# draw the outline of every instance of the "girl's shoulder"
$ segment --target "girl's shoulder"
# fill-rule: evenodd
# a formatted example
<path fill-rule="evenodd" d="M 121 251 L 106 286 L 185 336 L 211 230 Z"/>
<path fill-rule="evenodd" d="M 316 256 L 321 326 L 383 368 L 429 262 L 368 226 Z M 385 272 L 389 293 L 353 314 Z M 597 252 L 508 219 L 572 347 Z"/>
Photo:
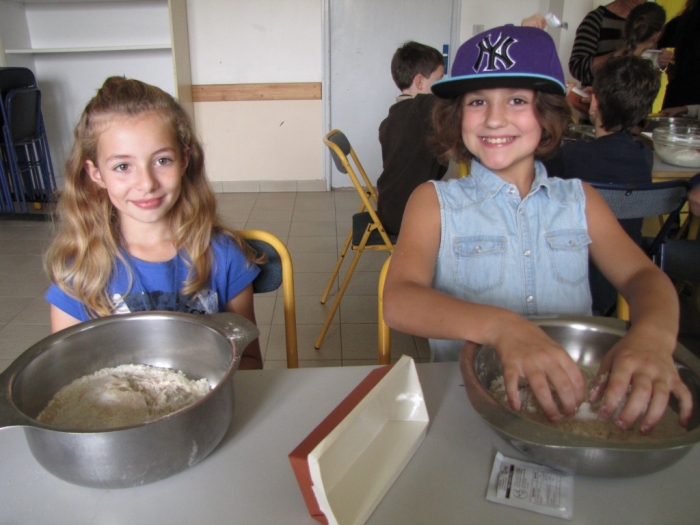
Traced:
<path fill-rule="evenodd" d="M 463 208 L 484 200 L 489 197 L 483 186 L 479 184 L 476 177 L 470 176 L 453 179 L 438 181 L 428 181 L 434 186 L 441 208 Z"/>
<path fill-rule="evenodd" d="M 222 232 L 217 232 L 211 237 L 210 245 L 217 259 L 221 256 L 229 258 L 233 257 L 236 258 L 240 257 L 245 258 L 245 255 L 236 242 L 228 235 Z"/>

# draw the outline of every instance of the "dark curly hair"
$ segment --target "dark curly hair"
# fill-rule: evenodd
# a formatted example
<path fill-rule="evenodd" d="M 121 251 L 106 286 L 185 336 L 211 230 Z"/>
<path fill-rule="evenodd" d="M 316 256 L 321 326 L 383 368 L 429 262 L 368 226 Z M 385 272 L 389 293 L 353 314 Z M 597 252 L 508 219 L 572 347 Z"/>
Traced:
<path fill-rule="evenodd" d="M 461 127 L 463 112 L 463 101 L 466 93 L 458 97 L 446 99 L 438 99 L 435 105 L 432 116 L 434 131 L 431 141 L 431 145 L 437 157 L 441 162 L 446 163 L 451 159 L 457 162 L 468 163 L 473 157 L 472 153 L 467 150 L 462 138 Z M 545 159 L 554 155 L 558 149 L 564 132 L 572 121 L 571 108 L 563 95 L 535 91 L 534 104 L 535 115 L 542 129 L 542 134 L 540 142 L 535 152 L 535 159 Z"/>
<path fill-rule="evenodd" d="M 650 60 L 632 55 L 628 55 L 620 57 L 613 57 L 604 63 L 594 72 L 593 91 L 598 103 L 599 114 L 603 128 L 610 132 L 630 130 L 642 120 L 651 110 L 661 84 L 661 73 Z"/>

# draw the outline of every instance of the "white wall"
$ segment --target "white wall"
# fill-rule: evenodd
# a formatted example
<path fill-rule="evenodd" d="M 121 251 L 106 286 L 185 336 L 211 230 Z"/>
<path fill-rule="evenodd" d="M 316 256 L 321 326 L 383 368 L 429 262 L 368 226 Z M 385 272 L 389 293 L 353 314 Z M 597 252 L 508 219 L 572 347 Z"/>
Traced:
<path fill-rule="evenodd" d="M 325 0 L 187 0 L 193 84 L 283 83 L 288 82 L 320 82 L 323 78 L 323 10 Z M 316 181 L 325 179 L 321 138 L 327 130 L 323 129 L 323 107 L 321 101 L 280 101 L 273 104 L 269 102 L 195 102 L 195 117 L 198 131 L 206 145 L 208 167 L 211 179 L 224 188 L 257 188 L 249 185 L 234 185 L 236 181 L 286 181 L 291 184 L 296 180 Z M 507 23 L 519 24 L 522 19 L 536 12 L 547 14 L 551 0 L 496 0 L 489 2 L 461 0 L 460 42 L 473 35 L 473 26 L 478 23 L 486 28 Z M 579 21 L 592 7 L 592 0 L 563 0 L 564 6 L 563 19 L 568 20 L 571 28 L 567 31 L 550 31 L 558 44 L 565 73 L 574 33 Z M 306 163 L 303 169 L 290 169 L 280 159 L 295 158 Z M 274 154 L 262 154 L 258 146 L 274 138 Z M 299 158 L 300 147 L 305 153 Z"/>
<path fill-rule="evenodd" d="M 561 2 L 545 0 L 495 0 L 491 2 L 474 2 L 470 0 L 462 0 L 461 12 L 460 39 L 464 41 L 474 35 L 475 25 L 482 25 L 485 29 L 510 23 L 519 24 L 522 19 L 537 12 L 544 15 L 560 6 Z M 555 41 L 562 66 L 567 79 L 572 79 L 568 69 L 568 60 L 570 55 L 577 26 L 586 14 L 593 9 L 593 0 L 563 0 L 563 12 L 560 17 L 562 21 L 568 22 L 568 30 L 562 30 L 546 28 Z M 603 4 L 612 0 L 602 0 Z"/>
<path fill-rule="evenodd" d="M 192 68 L 192 80 L 194 84 L 278 83 L 292 82 L 320 82 L 322 78 L 322 1 L 316 0 L 187 0 Z"/>
<path fill-rule="evenodd" d="M 541 4 L 541 0 L 500 0 L 475 2 L 468 0 L 462 0 L 460 34 L 462 43 L 475 34 L 474 25 L 483 26 L 483 30 L 502 25 L 509 24 L 519 25 L 522 19 L 537 12 L 547 13 Z"/>
<path fill-rule="evenodd" d="M 327 0 L 187 0 L 192 76 L 193 84 L 283 83 L 298 82 L 322 82 L 324 73 L 323 38 L 323 12 Z M 293 190 L 295 181 L 315 182 L 324 180 L 322 136 L 324 132 L 322 101 L 245 102 L 195 102 L 195 120 L 198 132 L 206 145 L 210 177 L 218 188 L 236 189 L 232 182 L 271 181 L 288 182 Z M 475 23 L 487 27 L 516 22 L 535 12 L 547 13 L 550 0 L 493 0 L 489 2 L 461 0 L 460 41 L 472 36 Z M 561 31 L 558 39 L 560 56 L 565 71 L 576 27 L 585 14 L 593 8 L 594 0 L 563 0 L 563 20 L 569 21 L 569 31 Z M 28 27 L 6 22 L 19 17 L 6 15 L 12 10 L 23 9 L 22 3 L 0 0 L 0 39 L 29 40 Z M 34 65 L 17 63 L 18 59 L 31 61 L 28 55 L 12 55 L 13 65 Z M 78 115 L 67 115 L 53 117 L 71 123 Z M 69 31 L 77 35 L 90 27 L 84 26 Z M 45 72 L 61 64 L 41 64 Z M 91 71 L 99 66 L 86 63 L 85 68 Z M 288 159 L 294 159 L 294 168 L 290 169 Z M 61 38 L 73 38 L 68 33 Z"/>
<path fill-rule="evenodd" d="M 187 0 L 191 63 L 193 84 L 227 84 L 321 82 L 323 74 L 322 37 L 322 0 Z M 205 145 L 208 171 L 216 189 L 231 191 L 256 191 L 272 181 L 278 181 L 276 188 L 282 190 L 325 189 L 323 166 L 323 125 L 321 100 L 297 101 L 195 102 L 194 107 L 197 130 Z"/>
<path fill-rule="evenodd" d="M 16 3 L 4 1 L 0 1 L 0 67 L 27 67 L 33 70 L 33 63 L 31 55 L 21 56 L 16 55 L 12 57 L 11 63 L 8 63 L 8 58 L 3 51 L 6 46 L 2 46 L 3 40 L 8 47 L 10 43 L 17 43 L 19 47 L 29 47 L 31 42 L 29 33 L 29 29 L 24 16 L 24 9 L 23 5 Z"/>

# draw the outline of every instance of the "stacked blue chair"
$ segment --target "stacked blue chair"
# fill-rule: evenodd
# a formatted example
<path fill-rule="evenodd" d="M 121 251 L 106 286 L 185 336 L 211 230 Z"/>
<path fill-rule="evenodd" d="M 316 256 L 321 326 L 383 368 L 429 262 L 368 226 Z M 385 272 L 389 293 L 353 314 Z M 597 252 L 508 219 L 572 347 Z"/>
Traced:
<path fill-rule="evenodd" d="M 2 170 L 0 174 L 3 180 L 0 189 L 3 194 L 0 199 L 0 210 L 7 213 L 28 213 L 27 202 L 48 202 L 56 190 L 56 185 L 41 108 L 41 93 L 37 87 L 34 75 L 28 68 L 0 68 L 0 123 L 2 127 Z"/>

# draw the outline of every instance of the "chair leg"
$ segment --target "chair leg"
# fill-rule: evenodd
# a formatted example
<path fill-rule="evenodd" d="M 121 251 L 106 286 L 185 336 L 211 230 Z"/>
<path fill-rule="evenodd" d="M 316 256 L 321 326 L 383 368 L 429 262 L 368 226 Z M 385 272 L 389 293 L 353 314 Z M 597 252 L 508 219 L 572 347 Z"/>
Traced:
<path fill-rule="evenodd" d="M 378 295 L 378 334 L 379 364 L 383 365 L 390 364 L 391 358 L 391 336 L 390 329 L 384 320 L 383 313 L 383 293 L 384 285 L 391 258 L 390 256 L 383 266 L 379 276 Z"/>
<path fill-rule="evenodd" d="M 314 346 L 316 349 L 320 349 L 324 339 L 349 283 L 355 269 L 358 263 L 371 232 L 371 226 L 368 226 L 362 238 L 360 245 L 356 248 L 356 252 L 346 275 L 342 283 L 338 293 L 328 314 L 323 326 L 320 334 Z"/>
<path fill-rule="evenodd" d="M 687 238 L 689 240 L 697 240 L 700 228 L 700 217 L 692 216 L 690 221 Z"/>
<path fill-rule="evenodd" d="M 617 309 L 617 317 L 622 320 L 629 321 L 630 319 L 630 315 L 629 306 L 627 302 L 622 295 L 618 294 Z"/>
<path fill-rule="evenodd" d="M 298 354 L 297 331 L 295 302 L 294 291 L 293 272 L 291 258 L 282 260 L 283 268 L 283 281 L 282 285 L 285 323 L 285 332 L 287 355 L 287 368 L 298 368 Z"/>
<path fill-rule="evenodd" d="M 337 261 L 331 277 L 327 285 L 323 295 L 321 299 L 321 304 L 325 304 L 332 288 L 333 283 L 338 275 L 346 254 L 351 244 L 352 240 L 353 233 L 352 228 L 347 237 L 343 248 Z"/>

